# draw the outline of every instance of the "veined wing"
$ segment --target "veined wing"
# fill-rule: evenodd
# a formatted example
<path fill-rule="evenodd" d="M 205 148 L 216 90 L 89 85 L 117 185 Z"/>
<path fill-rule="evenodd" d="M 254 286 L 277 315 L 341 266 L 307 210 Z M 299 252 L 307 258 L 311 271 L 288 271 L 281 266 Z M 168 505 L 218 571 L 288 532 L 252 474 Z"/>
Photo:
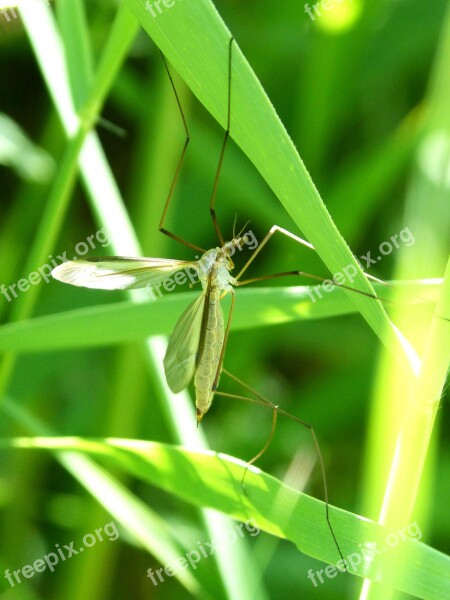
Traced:
<path fill-rule="evenodd" d="M 107 290 L 140 288 L 148 286 L 153 286 L 163 281 L 178 271 L 189 268 L 197 270 L 197 263 L 190 261 L 182 261 L 171 259 L 149 258 L 118 257 L 92 257 L 75 261 L 68 261 L 58 266 L 52 271 L 52 275 L 55 279 L 72 285 L 90 288 Z"/>
<path fill-rule="evenodd" d="M 176 324 L 173 332 L 170 338 L 164 360 L 164 366 L 167 383 L 172 392 L 177 393 L 181 391 L 188 385 L 194 374 L 196 366 L 197 355 L 199 347 L 205 303 L 207 296 L 206 289 L 200 296 L 191 303 L 183 313 Z"/>

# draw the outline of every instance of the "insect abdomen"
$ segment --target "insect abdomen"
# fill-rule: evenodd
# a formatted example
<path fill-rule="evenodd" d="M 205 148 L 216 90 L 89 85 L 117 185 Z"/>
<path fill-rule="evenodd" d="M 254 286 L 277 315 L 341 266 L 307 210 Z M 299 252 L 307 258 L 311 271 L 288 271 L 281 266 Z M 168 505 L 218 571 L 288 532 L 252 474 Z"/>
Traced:
<path fill-rule="evenodd" d="M 208 319 L 207 323 L 203 350 L 196 370 L 195 377 L 196 398 L 197 420 L 200 421 L 211 405 L 214 392 L 212 388 L 217 371 L 221 352 L 224 340 L 224 328 L 222 312 L 219 297 L 215 298 L 211 297 L 209 307 Z"/>

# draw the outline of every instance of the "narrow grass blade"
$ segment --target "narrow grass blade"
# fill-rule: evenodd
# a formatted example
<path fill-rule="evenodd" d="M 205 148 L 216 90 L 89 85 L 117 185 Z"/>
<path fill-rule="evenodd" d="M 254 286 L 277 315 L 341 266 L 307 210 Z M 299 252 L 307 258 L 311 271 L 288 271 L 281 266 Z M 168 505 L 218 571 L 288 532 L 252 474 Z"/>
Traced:
<path fill-rule="evenodd" d="M 152 335 L 170 335 L 178 317 L 193 299 L 198 296 L 198 292 L 188 292 L 168 296 L 155 302 L 150 300 L 141 302 L 125 301 L 78 309 L 4 325 L 0 329 L 0 350 L 9 350 L 23 353 L 111 345 L 140 340 Z M 346 294 L 339 288 L 330 293 L 323 292 L 323 297 L 318 300 L 309 287 L 288 287 L 239 289 L 238 306 L 232 322 L 232 330 L 241 330 L 303 320 L 333 317 L 349 314 L 356 310 Z M 439 291 L 439 283 L 424 285 L 411 283 L 403 286 L 396 282 L 398 286 L 422 297 L 434 297 Z M 386 299 L 391 295 L 392 289 L 376 284 L 376 292 Z M 416 317 L 431 312 L 426 305 L 421 311 L 417 306 Z M 229 299 L 225 299 L 223 308 L 227 309 Z"/>
<path fill-rule="evenodd" d="M 331 273 L 340 272 L 350 265 L 358 272 L 354 285 L 361 290 L 374 293 L 346 243 L 338 231 L 292 142 L 257 78 L 239 48 L 235 47 L 233 55 L 231 136 L 252 161 L 303 233 L 314 246 Z M 144 29 L 152 38 L 199 99 L 223 127 L 226 123 L 227 107 L 227 68 L 228 46 L 231 35 L 210 0 L 199 0 L 194 3 L 179 2 L 153 17 L 149 5 L 136 0 L 126 0 Z M 390 348 L 399 350 L 399 355 L 407 368 L 417 369 L 415 351 L 390 322 L 382 306 L 372 303 L 362 296 L 352 296 L 352 300 L 380 339 Z"/>

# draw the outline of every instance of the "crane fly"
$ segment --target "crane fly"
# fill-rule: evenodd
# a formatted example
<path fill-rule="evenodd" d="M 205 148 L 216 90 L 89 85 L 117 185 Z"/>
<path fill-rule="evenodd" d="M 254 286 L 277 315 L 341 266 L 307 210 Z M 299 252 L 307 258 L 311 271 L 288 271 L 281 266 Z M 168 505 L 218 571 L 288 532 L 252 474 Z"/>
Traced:
<path fill-rule="evenodd" d="M 219 380 L 220 370 L 229 329 L 225 330 L 220 300 L 227 293 L 234 293 L 233 286 L 239 284 L 229 272 L 235 267 L 231 258 L 236 248 L 251 244 L 252 238 L 247 234 L 240 234 L 221 247 L 214 248 L 205 252 L 198 261 L 184 261 L 169 259 L 120 257 L 95 257 L 74 261 L 68 261 L 55 268 L 52 273 L 55 279 L 72 285 L 105 290 L 120 290 L 152 287 L 183 270 L 188 269 L 198 277 L 203 291 L 186 309 L 179 319 L 170 338 L 164 360 L 164 367 L 167 383 L 172 392 L 177 393 L 185 389 L 194 376 L 196 392 L 196 407 L 197 421 L 201 422 L 204 415 L 209 409 Z"/>
<path fill-rule="evenodd" d="M 119 256 L 86 258 L 74 261 L 68 261 L 56 267 L 52 272 L 53 278 L 72 285 L 105 290 L 122 290 L 157 286 L 170 277 L 184 270 L 195 274 L 203 289 L 196 299 L 188 306 L 178 320 L 170 337 L 164 359 L 164 369 L 167 382 L 172 392 L 177 393 L 186 388 L 193 378 L 196 392 L 196 407 L 197 423 L 201 422 L 210 407 L 215 395 L 244 400 L 265 406 L 274 412 L 271 432 L 262 450 L 248 463 L 247 467 L 258 459 L 268 447 L 274 432 L 277 414 L 282 414 L 296 421 L 309 430 L 317 453 L 322 479 L 326 521 L 335 545 L 346 570 L 345 561 L 330 520 L 328 494 L 324 463 L 318 442 L 313 427 L 299 418 L 283 410 L 223 368 L 223 361 L 228 339 L 235 300 L 235 287 L 276 277 L 303 276 L 322 281 L 329 281 L 322 277 L 300 271 L 291 271 L 242 280 L 242 276 L 275 233 L 281 234 L 309 248 L 314 249 L 310 243 L 275 224 L 258 244 L 252 232 L 243 233 L 245 227 L 228 242 L 224 241 L 215 212 L 216 193 L 225 151 L 230 132 L 232 64 L 233 37 L 229 41 L 228 62 L 227 124 L 216 173 L 209 207 L 212 220 L 220 245 L 208 251 L 165 229 L 164 223 L 190 139 L 189 132 L 183 110 L 169 69 L 163 55 L 163 60 L 183 122 L 186 138 L 163 210 L 159 225 L 159 231 L 196 251 L 203 253 L 195 262 L 162 258 L 128 257 Z M 224 373 L 252 394 L 253 398 L 217 391 L 220 374 Z M 234 265 L 231 258 L 236 250 L 246 245 L 254 251 L 236 277 L 231 276 Z M 226 294 L 231 294 L 231 306 L 226 326 L 222 315 L 221 300 Z M 334 286 L 350 290 L 379 301 L 390 301 L 335 281 Z"/>

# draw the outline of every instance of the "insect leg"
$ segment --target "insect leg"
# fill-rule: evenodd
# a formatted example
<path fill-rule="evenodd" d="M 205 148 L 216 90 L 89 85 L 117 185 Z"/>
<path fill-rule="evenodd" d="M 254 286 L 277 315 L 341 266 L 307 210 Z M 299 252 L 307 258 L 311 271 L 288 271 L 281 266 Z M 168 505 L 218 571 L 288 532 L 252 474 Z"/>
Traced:
<path fill-rule="evenodd" d="M 329 281 L 329 278 L 325 278 L 317 275 L 301 271 L 291 271 L 272 274 L 264 276 L 256 277 L 241 281 L 240 278 L 247 270 L 252 263 L 274 234 L 278 232 L 311 249 L 314 250 L 314 246 L 308 242 L 285 229 L 278 226 L 274 225 L 264 237 L 262 241 L 253 253 L 235 278 L 237 282 L 236 286 L 243 286 L 252 283 L 281 277 L 294 276 L 302 276 L 322 282 Z M 347 285 L 338 283 L 333 280 L 333 284 L 337 287 L 340 287 L 383 302 L 395 304 L 389 300 L 370 293 L 362 291 Z M 381 280 L 375 280 L 381 284 Z"/>
<path fill-rule="evenodd" d="M 308 242 L 297 236 L 285 229 L 278 226 L 279 225 L 274 225 L 264 237 L 262 241 L 255 250 L 250 257 L 241 270 L 235 278 L 237 280 L 241 279 L 240 278 L 252 263 L 274 234 L 278 232 L 311 249 L 314 250 L 314 246 Z"/>
<path fill-rule="evenodd" d="M 242 484 L 245 491 L 244 482 L 248 467 L 263 455 L 269 446 L 274 434 L 276 423 L 276 418 L 279 413 L 297 422 L 310 431 L 315 448 L 319 463 L 321 474 L 325 507 L 325 513 L 327 524 L 340 557 L 344 561 L 343 555 L 331 523 L 329 512 L 328 488 L 324 463 L 320 447 L 314 429 L 310 424 L 280 408 L 234 375 L 225 369 L 221 371 L 235 381 L 256 398 L 220 392 L 215 393 L 221 396 L 245 401 L 264 406 L 272 410 L 274 414 L 271 431 L 269 437 L 261 450 L 247 463 L 242 480 Z"/>
<path fill-rule="evenodd" d="M 302 276 L 322 282 L 330 282 L 330 278 L 326 278 L 301 271 L 292 271 L 273 274 L 266 276 L 252 278 L 243 281 L 239 281 L 240 277 L 244 274 L 260 252 L 266 245 L 273 235 L 278 232 L 310 249 L 315 250 L 313 245 L 287 230 L 276 225 L 274 225 L 264 237 L 262 241 L 253 253 L 235 278 L 238 282 L 237 285 L 242 286 L 254 282 L 267 280 L 273 278 L 292 276 Z M 385 303 L 398 306 L 398 303 L 371 293 L 360 290 L 347 285 L 338 283 L 333 279 L 333 285 L 346 289 Z M 382 280 L 364 271 L 365 276 L 376 283 L 395 290 L 396 286 Z M 429 303 L 428 299 L 415 295 L 413 298 L 421 303 Z M 437 317 L 448 321 L 449 319 L 445 317 Z"/>
<path fill-rule="evenodd" d="M 232 62 L 232 49 L 234 38 L 231 36 L 229 43 L 228 66 L 228 86 L 227 109 L 227 124 L 221 151 L 218 165 L 216 173 L 212 195 L 210 201 L 210 210 L 212 221 L 218 237 L 220 241 L 220 245 L 223 246 L 225 242 L 220 229 L 215 209 L 215 203 L 219 179 L 223 162 L 225 151 L 230 133 L 231 100 Z"/>
<path fill-rule="evenodd" d="M 190 140 L 190 136 L 186 120 L 176 88 L 164 55 L 161 52 L 162 59 L 172 87 L 180 113 L 182 119 L 186 137 L 184 144 L 177 166 L 169 191 L 160 220 L 159 227 L 160 232 L 177 241 L 193 249 L 201 252 L 205 252 L 204 249 L 190 242 L 171 232 L 164 227 L 164 224 L 170 203 L 172 199 L 179 175 L 186 153 Z"/>

